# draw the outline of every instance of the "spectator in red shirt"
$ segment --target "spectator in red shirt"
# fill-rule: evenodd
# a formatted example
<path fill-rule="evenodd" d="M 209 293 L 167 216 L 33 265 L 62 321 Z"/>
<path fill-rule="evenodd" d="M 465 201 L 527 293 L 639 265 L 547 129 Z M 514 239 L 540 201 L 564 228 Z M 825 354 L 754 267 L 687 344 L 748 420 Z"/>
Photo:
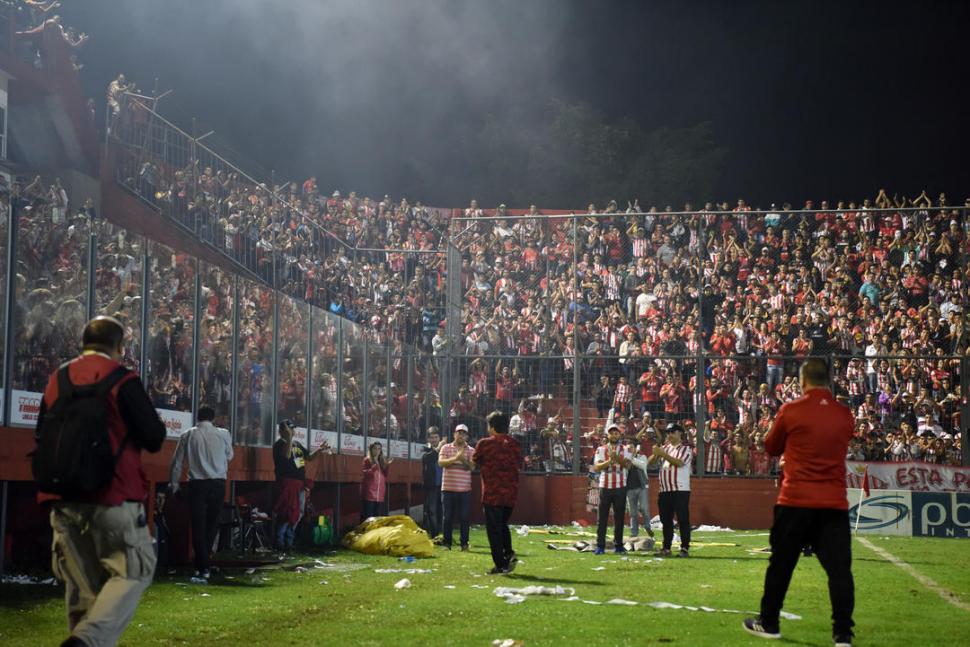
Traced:
<path fill-rule="evenodd" d="M 473 463 L 480 468 L 482 487 L 482 501 L 485 515 L 486 529 L 494 565 L 489 574 L 508 574 L 515 569 L 517 558 L 512 546 L 508 521 L 516 501 L 521 457 L 519 443 L 508 435 L 509 423 L 508 415 L 499 411 L 494 411 L 486 417 L 489 436 L 477 442 L 473 455 Z"/>
<path fill-rule="evenodd" d="M 833 613 L 833 638 L 836 645 L 851 645 L 854 601 L 854 586 L 851 571 L 851 543 L 845 483 L 845 458 L 854 430 L 854 421 L 850 410 L 836 400 L 827 386 L 829 375 L 827 363 L 814 358 L 805 361 L 800 368 L 800 380 L 803 396 L 784 405 L 780 410 L 765 441 L 766 451 L 773 456 L 785 455 L 785 466 L 770 539 L 772 551 L 766 575 L 760 616 L 744 620 L 743 627 L 750 633 L 768 638 L 780 638 L 779 615 L 790 580 L 803 546 L 812 545 L 828 577 Z"/>

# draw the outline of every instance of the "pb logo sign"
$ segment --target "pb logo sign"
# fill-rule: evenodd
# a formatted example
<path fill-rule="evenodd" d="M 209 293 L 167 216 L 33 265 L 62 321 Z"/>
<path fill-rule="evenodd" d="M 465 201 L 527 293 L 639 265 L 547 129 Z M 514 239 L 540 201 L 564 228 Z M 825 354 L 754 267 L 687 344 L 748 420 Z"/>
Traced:
<path fill-rule="evenodd" d="M 914 522 L 912 515 L 910 492 L 902 491 L 879 491 L 879 493 L 864 499 L 861 505 L 852 505 L 849 510 L 849 519 L 851 527 L 857 527 L 860 533 L 887 535 L 911 536 Z M 857 490 L 849 490 L 849 501 L 858 501 L 861 493 Z"/>
<path fill-rule="evenodd" d="M 917 536 L 970 538 L 970 494 L 953 493 L 912 492 L 913 535 Z"/>

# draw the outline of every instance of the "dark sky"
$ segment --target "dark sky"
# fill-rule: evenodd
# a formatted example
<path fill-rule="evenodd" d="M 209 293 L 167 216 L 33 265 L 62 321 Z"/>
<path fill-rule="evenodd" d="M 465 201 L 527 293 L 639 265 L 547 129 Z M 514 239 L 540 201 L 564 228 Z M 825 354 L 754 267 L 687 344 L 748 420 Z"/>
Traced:
<path fill-rule="evenodd" d="M 317 175 L 321 188 L 402 197 L 442 206 L 464 205 L 470 197 L 467 187 L 447 185 L 421 196 L 409 191 L 409 169 L 445 158 L 468 134 L 478 131 L 487 112 L 513 123 L 547 108 L 552 97 L 593 105 L 613 118 L 631 117 L 647 130 L 712 120 L 717 143 L 730 149 L 716 196 L 697 196 L 696 201 L 744 198 L 757 205 L 786 201 L 854 199 L 873 195 L 880 186 L 914 196 L 922 189 L 947 192 L 951 203 L 970 195 L 967 162 L 970 157 L 970 3 L 861 1 L 579 2 L 568 0 L 63 0 L 63 21 L 92 35 L 81 54 L 86 89 L 100 101 L 109 80 L 122 71 L 145 88 L 175 89 L 167 108 L 187 130 L 194 115 L 248 161 L 247 169 L 288 178 Z"/>

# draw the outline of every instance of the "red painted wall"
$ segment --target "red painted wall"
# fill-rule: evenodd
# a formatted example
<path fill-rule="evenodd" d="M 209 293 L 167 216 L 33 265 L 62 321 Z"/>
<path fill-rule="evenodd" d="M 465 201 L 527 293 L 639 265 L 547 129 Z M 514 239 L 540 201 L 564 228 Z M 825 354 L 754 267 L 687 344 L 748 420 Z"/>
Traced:
<path fill-rule="evenodd" d="M 692 525 L 707 524 L 738 529 L 767 529 L 771 526 L 773 509 L 778 490 L 774 479 L 703 478 L 693 480 L 690 510 Z M 587 476 L 521 475 L 519 487 L 519 498 L 511 519 L 513 523 L 534 525 L 539 524 L 561 525 L 584 519 L 595 525 L 596 511 L 586 511 Z M 657 514 L 657 495 L 660 487 L 653 476 L 650 480 L 650 505 L 653 516 Z M 475 504 L 472 513 L 473 523 L 484 523 L 481 506 Z M 480 484 L 477 475 L 473 481 L 473 501 L 480 501 Z"/>

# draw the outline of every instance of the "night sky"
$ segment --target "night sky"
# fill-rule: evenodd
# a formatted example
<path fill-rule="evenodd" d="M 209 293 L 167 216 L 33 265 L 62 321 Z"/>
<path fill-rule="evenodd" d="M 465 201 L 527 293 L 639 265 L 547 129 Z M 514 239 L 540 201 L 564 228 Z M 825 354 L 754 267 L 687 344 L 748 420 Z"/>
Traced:
<path fill-rule="evenodd" d="M 766 208 L 770 202 L 871 198 L 881 186 L 915 197 L 924 187 L 934 196 L 944 190 L 953 204 L 970 195 L 970 89 L 970 2 L 577 2 L 569 0 L 384 0 L 287 0 L 63 0 L 63 20 L 92 36 L 80 54 L 84 86 L 101 104 L 108 81 L 122 71 L 144 88 L 174 89 L 165 110 L 189 130 L 192 115 L 246 161 L 243 167 L 262 175 L 302 179 L 315 173 L 322 189 L 402 196 L 440 206 L 461 206 L 471 198 L 468 188 L 449 183 L 421 196 L 409 191 L 410 167 L 433 166 L 472 133 L 480 131 L 487 113 L 508 124 L 526 122 L 554 98 L 591 104 L 612 119 L 631 117 L 647 130 L 713 121 L 716 143 L 730 149 L 715 196 L 697 196 L 695 202 L 744 199 Z"/>

